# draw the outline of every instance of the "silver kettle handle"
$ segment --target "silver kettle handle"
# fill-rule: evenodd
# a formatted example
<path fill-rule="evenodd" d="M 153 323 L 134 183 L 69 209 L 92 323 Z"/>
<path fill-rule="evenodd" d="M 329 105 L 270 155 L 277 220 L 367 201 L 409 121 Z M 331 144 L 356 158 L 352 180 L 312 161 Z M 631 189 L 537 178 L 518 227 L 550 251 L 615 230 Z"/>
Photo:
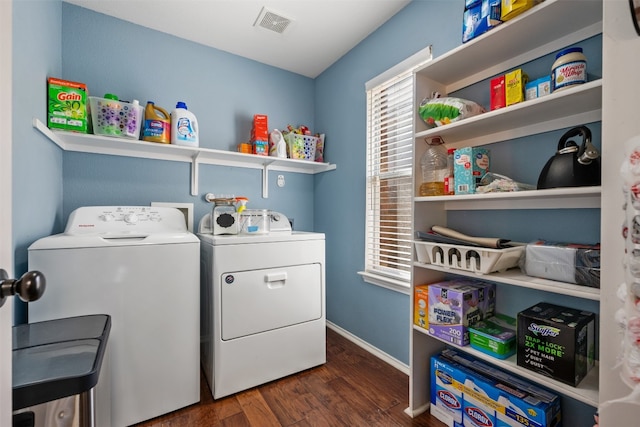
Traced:
<path fill-rule="evenodd" d="M 577 161 L 583 165 L 587 165 L 591 164 L 593 160 L 597 159 L 600 155 L 600 154 L 596 147 L 591 143 L 590 139 L 586 139 L 585 143 L 578 154 Z"/>

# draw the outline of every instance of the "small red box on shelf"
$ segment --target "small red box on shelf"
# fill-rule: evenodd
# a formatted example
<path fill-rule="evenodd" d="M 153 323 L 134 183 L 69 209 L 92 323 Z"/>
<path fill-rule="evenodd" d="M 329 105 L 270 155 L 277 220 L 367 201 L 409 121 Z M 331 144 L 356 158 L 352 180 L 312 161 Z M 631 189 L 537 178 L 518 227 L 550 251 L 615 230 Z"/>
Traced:
<path fill-rule="evenodd" d="M 506 106 L 505 85 L 505 76 L 501 75 L 492 79 L 490 82 L 491 88 L 490 106 L 490 110 L 493 110 L 505 107 Z"/>

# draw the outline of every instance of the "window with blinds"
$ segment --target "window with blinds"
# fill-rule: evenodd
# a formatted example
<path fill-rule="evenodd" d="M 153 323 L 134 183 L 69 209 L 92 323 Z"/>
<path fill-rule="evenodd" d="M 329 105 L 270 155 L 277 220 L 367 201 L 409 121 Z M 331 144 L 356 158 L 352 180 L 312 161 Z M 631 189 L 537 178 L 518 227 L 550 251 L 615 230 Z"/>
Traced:
<path fill-rule="evenodd" d="M 425 62 L 425 54 L 422 53 L 420 64 L 412 57 L 413 65 L 400 64 L 393 69 L 394 77 L 374 86 L 367 87 L 366 217 L 365 278 L 374 278 L 373 283 L 382 282 L 397 287 L 410 287 L 412 237 L 411 232 L 412 206 L 413 120 L 416 114 L 413 104 L 414 81 L 413 70 Z M 429 48 L 428 59 L 432 56 Z M 402 65 L 404 70 L 398 72 Z"/>

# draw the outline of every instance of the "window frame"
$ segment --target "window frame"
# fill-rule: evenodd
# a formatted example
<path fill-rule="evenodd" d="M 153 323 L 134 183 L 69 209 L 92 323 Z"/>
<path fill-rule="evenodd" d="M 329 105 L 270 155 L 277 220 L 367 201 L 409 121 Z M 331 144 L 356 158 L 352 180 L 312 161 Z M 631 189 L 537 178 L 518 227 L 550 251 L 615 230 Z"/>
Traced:
<path fill-rule="evenodd" d="M 413 182 L 413 137 L 415 130 L 415 70 L 432 60 L 432 47 L 428 46 L 410 57 L 369 81 L 365 84 L 366 98 L 366 129 L 366 181 L 365 196 L 366 200 L 365 213 L 365 243 L 364 270 L 359 272 L 365 282 L 406 294 L 410 294 L 411 282 L 412 244 Z M 376 194 L 370 194 L 375 183 L 371 179 L 379 183 L 381 179 L 400 180 L 399 185 L 409 187 L 408 205 L 409 245 L 409 261 L 404 264 L 401 260 L 397 261 L 402 267 L 397 269 L 380 265 L 379 261 L 383 256 L 380 241 L 384 239 L 376 232 L 380 231 L 379 219 L 370 220 L 369 215 L 381 211 L 379 187 L 372 191 Z M 376 136 L 372 138 L 373 128 L 372 116 L 374 96 L 392 88 L 398 84 L 406 83 L 406 78 L 410 79 L 410 85 L 408 99 L 403 97 L 401 102 L 393 105 L 397 107 L 409 102 L 410 113 L 405 112 L 398 116 L 406 120 L 411 120 L 409 137 L 399 139 Z M 387 161 L 384 165 L 391 166 L 395 163 L 398 168 L 390 172 L 376 173 L 370 158 L 373 144 L 378 143 L 382 140 L 387 141 L 390 150 L 408 150 L 408 169 L 406 165 L 406 151 L 401 152 L 402 159 Z M 392 114 L 384 118 L 395 118 Z M 371 203 L 376 203 L 375 207 L 371 208 Z M 407 201 L 403 199 L 403 205 Z"/>

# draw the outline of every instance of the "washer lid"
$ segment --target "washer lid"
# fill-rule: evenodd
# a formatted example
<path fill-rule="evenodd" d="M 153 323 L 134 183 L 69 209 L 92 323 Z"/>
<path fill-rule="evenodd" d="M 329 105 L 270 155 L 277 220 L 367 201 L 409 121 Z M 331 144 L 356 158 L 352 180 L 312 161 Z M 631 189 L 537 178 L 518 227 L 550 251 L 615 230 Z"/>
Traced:
<path fill-rule="evenodd" d="M 187 230 L 185 217 L 179 209 L 168 207 L 124 206 L 96 206 L 78 208 L 71 213 L 64 233 L 42 238 L 32 244 L 27 250 L 108 247 L 188 243 L 199 243 L 198 238 Z"/>
<path fill-rule="evenodd" d="M 121 233 L 125 235 L 137 234 L 142 235 L 176 232 L 182 233 L 187 231 L 186 220 L 182 212 L 175 208 L 169 207 L 123 206 L 94 206 L 92 207 L 81 207 L 75 210 L 70 214 L 64 234 L 71 235 L 117 235 Z"/>

